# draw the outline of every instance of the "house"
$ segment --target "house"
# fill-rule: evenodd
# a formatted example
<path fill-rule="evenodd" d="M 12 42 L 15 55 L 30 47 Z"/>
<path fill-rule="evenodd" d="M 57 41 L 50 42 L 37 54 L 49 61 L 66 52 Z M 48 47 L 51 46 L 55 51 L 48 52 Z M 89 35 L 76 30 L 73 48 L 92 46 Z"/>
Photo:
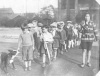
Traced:
<path fill-rule="evenodd" d="M 71 20 L 76 22 L 76 16 L 80 17 L 78 16 L 79 14 L 81 18 L 81 16 L 84 17 L 84 15 L 87 11 L 88 12 L 91 14 L 92 18 L 92 20 L 96 23 L 98 23 L 98 19 L 99 21 L 98 17 L 99 13 L 98 14 L 99 10 L 99 4 L 95 1 L 97 0 L 58 0 L 58 8 L 59 20 L 62 20 L 62 17 L 64 18 L 65 17 L 65 20 L 67 20 L 71 19 Z M 63 13 L 62 12 L 63 10 L 64 12 Z M 63 14 L 64 16 L 64 17 L 62 15 Z M 60 12 L 61 13 L 62 13 L 61 15 Z"/>
<path fill-rule="evenodd" d="M 20 27 L 21 25 L 26 19 L 25 17 L 18 15 L 12 19 L 8 20 L 5 25 L 7 27 Z"/>
<path fill-rule="evenodd" d="M 0 8 L 0 17 L 4 17 L 8 16 L 15 13 L 13 11 L 12 9 L 13 8 Z"/>

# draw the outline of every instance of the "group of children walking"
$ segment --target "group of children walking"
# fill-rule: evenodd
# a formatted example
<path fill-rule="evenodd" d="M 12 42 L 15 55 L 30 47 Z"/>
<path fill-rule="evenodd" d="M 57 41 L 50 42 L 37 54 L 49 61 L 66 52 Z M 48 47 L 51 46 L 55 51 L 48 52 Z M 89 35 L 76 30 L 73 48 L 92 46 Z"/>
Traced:
<path fill-rule="evenodd" d="M 47 59 L 45 58 L 48 58 L 48 64 L 52 64 L 51 63 L 52 60 L 56 60 L 57 55 L 58 51 L 59 50 L 62 55 L 64 51 L 68 52 L 68 47 L 69 49 L 71 47 L 71 43 L 73 48 L 74 41 L 73 40 L 79 37 L 78 30 L 77 32 L 76 28 L 73 27 L 72 22 L 69 21 L 66 27 L 63 21 L 59 22 L 55 22 L 53 23 L 49 26 L 41 24 L 40 24 L 36 21 L 31 22 L 33 23 L 25 23 L 21 26 L 22 32 L 19 37 L 18 48 L 19 51 L 21 47 L 22 49 L 22 59 L 24 60 L 25 64 L 25 71 L 27 70 L 31 70 L 31 63 L 34 59 L 34 50 L 37 51 L 39 56 L 42 57 L 42 67 L 45 67 L 46 65 L 46 61 Z"/>
<path fill-rule="evenodd" d="M 45 67 L 47 58 L 48 58 L 49 62 L 49 64 L 50 64 L 52 60 L 56 60 L 58 48 L 60 51 L 62 55 L 63 53 L 64 48 L 66 51 L 65 43 L 66 45 L 66 40 L 67 38 L 65 30 L 63 29 L 64 25 L 64 22 L 55 23 L 57 22 L 52 23 L 50 26 L 44 25 L 45 26 L 41 26 L 41 29 L 41 31 L 40 29 L 37 33 L 36 31 L 37 31 L 36 27 L 37 27 L 40 28 L 40 27 L 39 27 L 36 24 L 38 23 L 34 21 L 33 23 L 25 23 L 21 26 L 22 32 L 19 37 L 18 45 L 18 49 L 19 51 L 21 47 L 22 51 L 22 59 L 24 60 L 25 64 L 25 71 L 27 70 L 31 70 L 31 63 L 34 59 L 34 50 L 37 50 L 39 52 L 40 58 L 42 55 L 42 63 L 43 61 L 42 67 Z M 32 31 L 33 29 L 34 31 Z"/>

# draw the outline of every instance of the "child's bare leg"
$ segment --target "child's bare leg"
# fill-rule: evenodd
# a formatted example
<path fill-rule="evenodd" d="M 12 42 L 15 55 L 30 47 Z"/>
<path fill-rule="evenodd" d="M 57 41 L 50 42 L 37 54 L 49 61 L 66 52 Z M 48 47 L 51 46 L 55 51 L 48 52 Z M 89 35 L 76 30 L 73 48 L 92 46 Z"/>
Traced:
<path fill-rule="evenodd" d="M 90 68 L 91 65 L 90 62 L 91 54 L 91 50 L 89 50 L 87 56 L 87 64 Z"/>
<path fill-rule="evenodd" d="M 85 65 L 86 56 L 87 50 L 85 48 L 83 51 L 83 61 L 81 67 L 84 67 Z"/>

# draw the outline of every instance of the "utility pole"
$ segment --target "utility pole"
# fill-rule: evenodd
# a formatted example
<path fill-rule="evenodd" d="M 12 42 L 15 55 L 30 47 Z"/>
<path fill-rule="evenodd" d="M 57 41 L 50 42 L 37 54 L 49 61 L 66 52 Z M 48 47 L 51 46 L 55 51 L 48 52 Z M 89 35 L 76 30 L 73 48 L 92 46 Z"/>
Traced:
<path fill-rule="evenodd" d="M 60 16 L 61 4 L 61 0 L 58 0 L 58 22 L 60 20 Z"/>
<path fill-rule="evenodd" d="M 75 0 L 75 17 L 78 13 L 78 0 Z"/>
<path fill-rule="evenodd" d="M 27 0 L 26 1 L 26 20 L 27 18 Z"/>
<path fill-rule="evenodd" d="M 70 16 L 70 0 L 66 0 L 66 19 L 67 21 Z"/>

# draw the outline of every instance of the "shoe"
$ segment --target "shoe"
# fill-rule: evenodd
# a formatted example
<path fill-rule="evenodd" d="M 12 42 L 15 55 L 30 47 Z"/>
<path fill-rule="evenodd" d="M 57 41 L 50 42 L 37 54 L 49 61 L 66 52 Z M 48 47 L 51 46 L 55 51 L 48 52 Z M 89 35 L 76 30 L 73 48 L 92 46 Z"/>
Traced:
<path fill-rule="evenodd" d="M 52 64 L 51 63 L 51 61 L 49 61 L 48 65 Z"/>
<path fill-rule="evenodd" d="M 63 51 L 61 51 L 61 54 L 63 54 Z"/>
<path fill-rule="evenodd" d="M 86 64 L 88 65 L 86 66 L 91 67 L 91 64 L 89 63 Z"/>
<path fill-rule="evenodd" d="M 68 52 L 67 48 L 66 51 L 67 52 Z"/>
<path fill-rule="evenodd" d="M 31 67 L 29 65 L 28 70 L 31 71 Z"/>
<path fill-rule="evenodd" d="M 55 59 L 57 58 L 53 58 L 53 61 L 57 60 Z"/>
<path fill-rule="evenodd" d="M 85 64 L 83 62 L 80 66 L 83 68 L 84 68 Z"/>
<path fill-rule="evenodd" d="M 24 70 L 25 71 L 29 70 L 28 69 L 27 66 Z"/>
<path fill-rule="evenodd" d="M 15 67 L 14 70 L 17 70 Z"/>
<path fill-rule="evenodd" d="M 36 61 L 32 60 L 33 63 Z"/>
<path fill-rule="evenodd" d="M 45 63 L 44 64 L 43 62 L 42 67 L 45 67 Z"/>

